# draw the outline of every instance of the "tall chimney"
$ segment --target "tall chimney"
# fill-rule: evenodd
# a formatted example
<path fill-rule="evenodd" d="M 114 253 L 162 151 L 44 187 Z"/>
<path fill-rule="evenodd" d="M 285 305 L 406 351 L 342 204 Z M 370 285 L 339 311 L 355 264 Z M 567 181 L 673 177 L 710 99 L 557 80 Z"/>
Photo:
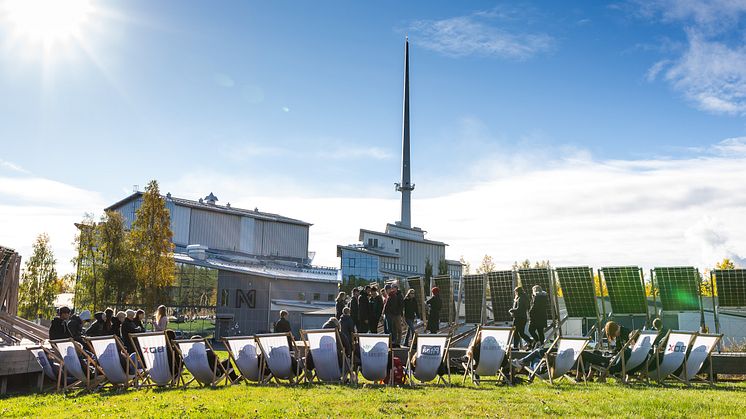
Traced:
<path fill-rule="evenodd" d="M 411 183 L 410 170 L 410 137 L 409 114 L 409 47 L 408 38 L 405 41 L 405 58 L 404 81 L 403 116 L 402 147 L 402 161 L 401 182 L 396 184 L 396 190 L 402 193 L 401 206 L 401 219 L 400 224 L 402 227 L 411 228 L 411 191 L 414 190 L 415 185 Z"/>

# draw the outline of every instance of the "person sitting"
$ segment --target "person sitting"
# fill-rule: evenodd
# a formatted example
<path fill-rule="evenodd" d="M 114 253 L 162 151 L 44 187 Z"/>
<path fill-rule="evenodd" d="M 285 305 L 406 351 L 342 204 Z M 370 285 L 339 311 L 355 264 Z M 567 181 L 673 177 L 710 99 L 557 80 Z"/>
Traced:
<path fill-rule="evenodd" d="M 593 365 L 597 365 L 604 368 L 608 368 L 609 374 L 615 374 L 622 371 L 622 361 L 621 357 L 617 358 L 614 364 L 609 366 L 611 360 L 626 344 L 633 332 L 613 321 L 608 321 L 605 325 L 604 329 L 608 344 L 611 349 L 610 356 L 606 356 L 597 350 L 591 351 L 584 351 L 581 355 L 584 364 L 588 366 Z M 622 355 L 626 363 L 631 355 L 631 348 L 626 347 Z"/>
<path fill-rule="evenodd" d="M 140 309 L 138 309 L 135 316 L 134 323 L 137 328 L 138 328 L 140 334 L 141 333 L 146 331 L 145 322 L 145 314 L 144 310 Z"/>
<path fill-rule="evenodd" d="M 50 340 L 54 340 L 63 339 L 67 337 L 67 333 L 66 329 L 65 324 L 69 319 L 71 311 L 67 306 L 61 306 L 57 311 L 57 315 L 52 321 L 49 330 L 48 334 Z"/>
<path fill-rule="evenodd" d="M 460 359 L 464 364 L 468 362 L 470 356 L 474 360 L 474 371 L 478 368 L 479 364 L 481 349 L 482 339 L 481 332 L 475 336 L 475 337 L 468 346 L 466 354 Z M 508 356 L 504 356 L 502 363 L 500 368 L 507 378 L 509 371 L 508 372 L 509 364 Z M 490 338 L 494 340 L 494 338 Z"/>
<path fill-rule="evenodd" d="M 544 331 L 547 325 L 547 312 L 549 305 L 549 301 L 548 294 L 539 285 L 535 285 L 532 289 L 533 295 L 529 312 L 529 324 L 528 329 L 530 334 L 533 338 L 536 345 L 543 345 L 545 340 Z"/>
<path fill-rule="evenodd" d="M 118 335 L 117 330 L 118 330 L 119 320 L 116 318 L 114 310 L 111 308 L 107 308 L 104 312 L 105 317 L 104 330 L 106 335 Z"/>
<path fill-rule="evenodd" d="M 91 337 L 104 336 L 106 335 L 105 328 L 104 312 L 96 312 L 94 315 L 94 319 L 95 319 L 88 329 L 85 331 L 86 336 Z"/>
<path fill-rule="evenodd" d="M 293 348 L 293 340 L 291 326 L 290 322 L 288 320 L 289 313 L 285 310 L 281 310 L 279 314 L 280 318 L 275 322 L 273 327 L 275 333 L 289 333 L 292 335 L 288 337 L 288 344 L 291 349 Z"/>
<path fill-rule="evenodd" d="M 655 318 L 652 323 L 653 327 L 658 333 L 653 343 L 654 348 L 658 346 L 668 333 L 669 329 L 664 326 L 662 320 L 659 318 Z"/>
<path fill-rule="evenodd" d="M 122 321 L 121 330 L 121 337 L 126 348 L 129 354 L 134 353 L 134 348 L 129 337 L 131 333 L 132 334 L 136 333 L 140 333 L 141 331 L 136 325 L 134 321 L 135 319 L 135 314 L 136 314 L 134 310 L 128 309 L 125 317 Z"/>
<path fill-rule="evenodd" d="M 335 317 L 331 317 L 322 325 L 322 329 L 333 329 L 339 331 L 340 325 L 340 321 Z M 305 365 L 307 370 L 312 371 L 315 369 L 315 366 L 312 354 L 309 350 L 305 360 Z M 347 352 L 348 348 L 345 344 L 345 338 L 340 335 L 342 345 Z M 339 356 L 339 365 L 342 366 L 342 355 L 340 351 Z M 350 308 L 345 307 L 346 311 Z M 351 344 L 349 349 L 351 351 Z"/>

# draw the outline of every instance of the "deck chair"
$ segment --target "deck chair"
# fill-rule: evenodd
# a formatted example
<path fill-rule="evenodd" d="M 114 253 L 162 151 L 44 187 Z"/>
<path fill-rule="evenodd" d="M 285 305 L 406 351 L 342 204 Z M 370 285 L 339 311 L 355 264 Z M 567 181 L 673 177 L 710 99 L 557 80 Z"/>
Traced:
<path fill-rule="evenodd" d="M 180 378 L 180 373 L 177 375 L 176 366 L 176 356 L 179 356 L 173 350 L 169 343 L 165 332 L 150 332 L 146 333 L 131 334 L 130 338 L 134 347 L 140 350 L 136 351 L 138 362 L 138 367 L 143 369 L 140 386 L 172 386 L 176 385 Z M 168 362 L 170 358 L 173 362 Z"/>
<path fill-rule="evenodd" d="M 86 338 L 91 350 L 95 355 L 98 363 L 108 383 L 115 387 L 123 386 L 128 387 L 136 382 L 137 374 L 129 371 L 137 371 L 136 365 L 128 354 L 124 346 L 117 336 L 101 336 Z M 122 366 L 122 359 L 125 359 L 125 367 Z"/>
<path fill-rule="evenodd" d="M 705 362 L 708 361 L 707 379 L 700 379 L 714 385 L 714 377 L 711 358 L 712 352 L 722 338 L 723 334 L 697 334 L 695 337 L 690 350 L 687 356 L 686 363 L 679 376 L 681 380 L 688 384 L 692 381 L 698 380 L 697 376 L 702 372 Z"/>
<path fill-rule="evenodd" d="M 536 377 L 548 381 L 553 384 L 555 380 L 560 380 L 564 378 L 577 382 L 577 377 L 581 376 L 585 379 L 585 371 L 582 359 L 582 354 L 589 342 L 590 338 L 586 337 L 572 337 L 560 336 L 556 338 L 535 368 L 525 367 L 529 372 L 530 379 Z M 553 366 L 550 361 L 549 356 L 556 347 L 556 351 Z M 576 371 L 576 378 L 569 376 L 570 372 L 574 367 Z"/>
<path fill-rule="evenodd" d="M 300 362 L 297 357 L 298 351 L 291 334 L 287 333 L 262 334 L 255 336 L 258 346 L 262 354 L 262 361 L 260 371 L 261 383 L 266 383 L 273 379 L 279 384 L 281 380 L 285 380 L 289 383 L 294 384 L 298 382 L 300 374 Z M 267 370 L 271 373 L 267 376 L 264 375 Z M 293 367 L 293 358 L 297 363 Z"/>
<path fill-rule="evenodd" d="M 25 348 L 30 352 L 31 352 L 41 367 L 42 371 L 39 381 L 39 391 L 44 391 L 44 377 L 50 379 L 54 384 L 56 392 L 60 390 L 58 385 L 61 381 L 62 367 L 61 369 L 62 361 L 56 353 L 52 349 L 41 346 L 33 346 Z M 75 381 L 74 377 L 67 377 L 65 381 L 70 380 Z"/>
<path fill-rule="evenodd" d="M 309 382 L 315 378 L 322 382 L 335 382 L 340 383 L 345 381 L 348 377 L 350 370 L 350 364 L 349 359 L 341 343 L 341 337 L 336 329 L 319 329 L 315 330 L 301 330 L 301 335 L 306 345 L 306 360 L 309 353 L 312 357 L 314 365 L 314 373 L 309 372 L 305 375 Z"/>
<path fill-rule="evenodd" d="M 593 364 L 592 363 L 588 366 L 587 377 L 590 377 L 594 371 L 598 371 L 602 382 L 605 381 L 608 376 L 613 375 L 618 375 L 622 377 L 622 381 L 624 381 L 624 371 L 627 370 L 626 366 L 627 360 L 624 355 L 628 348 L 636 343 L 636 339 L 640 334 L 639 330 L 635 330 L 624 344 L 609 360 L 608 364 L 604 366 Z M 618 374 L 612 374 L 610 370 L 618 364 L 621 368 Z M 633 353 L 630 348 L 630 357 Z"/>
<path fill-rule="evenodd" d="M 450 362 L 447 355 L 449 348 L 451 338 L 451 334 L 422 334 L 416 333 L 412 344 L 410 347 L 407 363 L 407 374 L 409 379 L 410 385 L 414 386 L 416 382 L 415 379 L 421 383 L 428 382 L 438 378 L 437 384 L 443 381 L 446 385 L 450 385 Z M 440 372 L 440 368 L 444 361 L 448 377 L 447 381 Z"/>
<path fill-rule="evenodd" d="M 173 341 L 177 351 L 181 357 L 187 370 L 193 376 L 189 381 L 182 380 L 184 389 L 191 383 L 196 381 L 201 386 L 209 386 L 213 387 L 219 382 L 223 380 L 228 381 L 228 373 L 210 344 L 206 338 L 199 339 L 177 340 Z M 209 361 L 208 354 L 208 350 L 212 351 L 214 358 L 212 365 Z"/>
<path fill-rule="evenodd" d="M 389 374 L 389 363 L 393 364 L 393 357 L 391 349 L 391 337 L 387 334 L 354 334 L 353 338 L 356 343 L 354 347 L 359 349 L 359 363 L 353 362 L 355 368 L 353 376 L 356 382 L 358 373 L 361 373 L 364 378 L 372 382 L 383 382 L 388 374 L 392 378 L 394 376 Z"/>
<path fill-rule="evenodd" d="M 662 359 L 657 356 L 655 358 L 655 370 L 657 381 L 662 383 L 684 365 L 686 360 L 686 355 L 696 334 L 695 332 L 675 331 L 671 331 L 668 336 L 663 353 Z"/>
<path fill-rule="evenodd" d="M 514 331 L 514 327 L 501 327 L 480 325 L 475 334 L 474 339 L 480 339 L 479 346 L 479 362 L 477 365 L 471 353 L 467 354 L 468 359 L 463 365 L 465 371 L 463 379 L 464 384 L 468 376 L 474 384 L 479 385 L 483 377 L 496 377 L 504 382 L 509 383 L 512 381 L 504 374 L 501 367 L 506 356 L 510 357 L 511 346 Z"/>
<path fill-rule="evenodd" d="M 242 380 L 247 381 L 257 382 L 261 381 L 260 370 L 259 352 L 256 341 L 254 336 L 241 336 L 239 337 L 226 337 L 222 339 L 227 350 L 230 358 L 239 374 L 238 378 L 230 382 L 233 384 Z"/>
<path fill-rule="evenodd" d="M 654 342 L 658 335 L 658 332 L 654 330 L 644 330 L 638 332 L 634 339 L 634 343 L 631 347 L 630 355 L 628 359 L 621 358 L 622 368 L 620 373 L 614 374 L 620 378 L 622 382 L 626 384 L 632 378 L 636 377 L 640 380 L 647 380 L 650 355 L 654 352 Z M 635 370 L 641 370 L 639 374 L 635 375 Z M 611 362 L 609 365 L 613 365 Z"/>
<path fill-rule="evenodd" d="M 71 338 L 66 339 L 52 340 L 49 342 L 57 352 L 62 362 L 61 367 L 61 374 L 58 375 L 58 388 L 63 392 L 75 387 L 81 387 L 90 390 L 100 382 L 104 376 L 95 360 L 87 353 L 83 350 L 82 345 Z M 63 383 L 63 378 L 69 375 L 74 377 L 76 381 L 70 382 L 65 379 Z"/>

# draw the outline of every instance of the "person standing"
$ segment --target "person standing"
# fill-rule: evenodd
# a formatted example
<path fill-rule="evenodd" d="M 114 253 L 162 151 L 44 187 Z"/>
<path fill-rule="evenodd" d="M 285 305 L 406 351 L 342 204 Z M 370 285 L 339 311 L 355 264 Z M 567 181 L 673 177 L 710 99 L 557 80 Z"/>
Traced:
<path fill-rule="evenodd" d="M 401 333 L 400 329 L 401 323 L 401 318 L 403 311 L 403 298 L 399 291 L 398 286 L 395 282 L 390 288 L 385 302 L 384 309 L 385 321 L 392 340 L 393 347 L 399 347 L 401 342 Z"/>
<path fill-rule="evenodd" d="M 383 297 L 379 294 L 377 286 L 371 286 L 370 304 L 371 306 L 369 324 L 369 329 L 370 333 L 378 333 L 378 326 L 380 322 L 383 310 L 383 303 L 384 305 Z"/>
<path fill-rule="evenodd" d="M 346 293 L 344 292 L 339 292 L 337 297 L 336 299 L 336 303 L 335 307 L 336 309 L 336 313 L 335 318 L 340 319 L 343 313 L 343 310 L 346 305 Z"/>
<path fill-rule="evenodd" d="M 431 296 L 425 301 L 428 307 L 427 330 L 431 333 L 435 334 L 439 332 L 440 318 L 440 313 L 442 305 L 441 299 L 439 295 L 439 288 L 434 286 L 431 290 Z"/>
<path fill-rule="evenodd" d="M 419 304 L 415 296 L 415 289 L 409 289 L 406 294 L 404 300 L 404 318 L 407 325 L 407 332 L 405 337 L 404 346 L 409 346 L 410 339 L 414 336 L 415 328 L 414 322 L 416 318 L 421 318 L 419 311 Z"/>
<path fill-rule="evenodd" d="M 358 299 L 361 291 L 357 287 L 352 289 L 352 295 L 348 305 L 350 309 L 350 315 L 353 321 L 354 325 L 356 331 L 360 332 L 359 308 L 359 303 Z"/>
<path fill-rule="evenodd" d="M 166 308 L 164 305 L 160 305 L 157 309 L 155 316 L 155 322 L 154 327 L 155 331 L 163 331 L 167 330 L 168 326 L 168 318 Z"/>
<path fill-rule="evenodd" d="M 534 285 L 532 289 L 533 296 L 529 312 L 529 332 L 534 339 L 536 345 L 543 345 L 545 336 L 544 335 L 544 330 L 547 326 L 547 312 L 549 305 L 549 301 L 548 294 L 538 285 Z"/>
<path fill-rule="evenodd" d="M 343 313 L 339 321 L 340 331 L 340 336 L 342 340 L 342 344 L 348 356 L 351 354 L 352 344 L 352 336 L 354 332 L 354 322 L 351 316 L 351 311 L 349 307 L 345 307 L 343 310 Z"/>
<path fill-rule="evenodd" d="M 533 342 L 531 337 L 526 332 L 526 326 L 528 319 L 528 311 L 530 307 L 530 301 L 528 296 L 523 288 L 519 286 L 514 289 L 514 302 L 513 306 L 510 310 L 510 313 L 513 319 L 513 325 L 515 329 L 513 337 L 513 349 L 518 350 L 520 346 L 521 338 L 526 342 L 528 346 L 532 346 Z"/>
<path fill-rule="evenodd" d="M 371 308 L 369 298 L 369 292 L 371 288 L 369 285 L 366 285 L 359 295 L 358 300 L 358 314 L 359 324 L 358 333 L 368 333 L 371 314 L 370 316 Z"/>

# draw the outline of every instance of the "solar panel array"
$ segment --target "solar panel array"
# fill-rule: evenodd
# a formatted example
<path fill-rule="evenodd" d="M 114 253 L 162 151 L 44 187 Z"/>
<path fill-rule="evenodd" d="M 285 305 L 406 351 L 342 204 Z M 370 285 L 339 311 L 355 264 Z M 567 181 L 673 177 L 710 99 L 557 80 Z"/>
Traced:
<path fill-rule="evenodd" d="M 463 277 L 464 295 L 465 319 L 465 323 L 470 323 L 481 324 L 482 322 L 483 304 L 485 295 L 484 290 L 485 282 L 485 276 L 480 274 L 478 275 L 466 275 Z"/>
<path fill-rule="evenodd" d="M 422 278 L 418 277 L 410 277 L 406 278 L 408 289 L 414 289 L 415 297 L 419 305 L 418 309 L 423 320 L 426 320 L 425 300 L 424 293 L 424 287 Z"/>
<path fill-rule="evenodd" d="M 608 293 L 610 303 L 614 314 L 647 314 L 647 302 L 643 286 L 641 272 L 640 268 L 635 266 L 627 266 L 623 267 L 605 267 L 601 269 Z"/>
<path fill-rule="evenodd" d="M 718 305 L 722 307 L 746 307 L 746 269 L 734 269 L 730 270 L 713 270 L 717 292 Z"/>
<path fill-rule="evenodd" d="M 513 271 L 508 270 L 487 273 L 487 277 L 493 312 L 493 317 L 496 322 L 508 322 L 512 320 L 509 311 L 513 307 L 514 286 Z"/>
<path fill-rule="evenodd" d="M 567 311 L 569 317 L 597 317 L 598 309 L 595 292 L 594 280 L 592 270 L 588 267 L 561 267 L 556 269 L 558 280 L 560 284 L 564 301 Z"/>
<path fill-rule="evenodd" d="M 546 268 L 531 268 L 529 269 L 519 269 L 518 273 L 521 285 L 526 292 L 531 296 L 532 288 L 533 286 L 538 285 L 546 292 L 549 298 L 549 303 L 547 306 L 547 319 L 554 319 L 552 308 L 553 304 L 553 299 L 551 283 L 552 279 L 551 271 Z"/>
<path fill-rule="evenodd" d="M 691 267 L 658 267 L 654 269 L 655 280 L 658 287 L 662 308 L 665 311 L 700 311 L 699 296 L 699 275 L 695 268 Z"/>
<path fill-rule="evenodd" d="M 433 280 L 440 291 L 440 297 L 442 304 L 442 308 L 440 314 L 440 322 L 452 322 L 454 318 L 453 314 L 455 310 L 452 285 L 450 275 L 439 275 L 433 277 Z"/>

